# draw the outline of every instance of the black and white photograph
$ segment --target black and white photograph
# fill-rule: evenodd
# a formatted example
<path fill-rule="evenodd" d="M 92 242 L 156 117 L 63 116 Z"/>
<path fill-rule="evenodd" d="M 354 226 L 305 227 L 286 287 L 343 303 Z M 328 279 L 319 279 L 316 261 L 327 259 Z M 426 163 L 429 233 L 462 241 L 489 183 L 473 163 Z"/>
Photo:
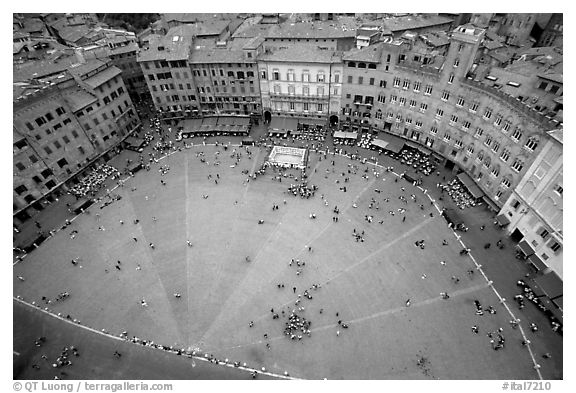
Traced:
<path fill-rule="evenodd" d="M 319 381 L 314 389 L 343 389 L 329 380 L 372 381 L 385 388 L 392 382 L 420 383 L 414 389 L 505 391 L 565 391 L 563 353 L 563 13 L 560 4 L 541 4 L 535 12 L 520 3 L 477 5 L 484 12 L 448 13 L 464 8 L 456 3 L 406 5 L 413 12 L 400 12 L 401 4 L 293 4 L 157 4 L 91 5 L 44 3 L 10 6 L 13 23 L 12 97 L 13 151 L 12 267 L 5 284 L 12 291 L 12 380 L 11 391 L 184 390 L 213 386 L 190 381 L 283 380 Z M 105 13 L 120 7 L 133 13 Z"/>

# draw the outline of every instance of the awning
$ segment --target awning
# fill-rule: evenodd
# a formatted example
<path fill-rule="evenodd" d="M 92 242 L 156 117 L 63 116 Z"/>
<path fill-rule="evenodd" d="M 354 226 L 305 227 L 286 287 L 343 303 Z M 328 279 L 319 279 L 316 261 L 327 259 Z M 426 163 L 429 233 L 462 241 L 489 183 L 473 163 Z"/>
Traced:
<path fill-rule="evenodd" d="M 431 154 L 431 150 L 428 149 L 422 146 L 418 146 L 418 150 L 425 155 L 429 155 Z"/>
<path fill-rule="evenodd" d="M 180 127 L 182 127 L 183 131 L 193 131 L 199 129 L 202 123 L 202 119 L 187 119 L 180 122 Z"/>
<path fill-rule="evenodd" d="M 533 254 L 534 254 L 534 250 L 530 244 L 525 240 L 522 240 L 517 246 L 517 247 L 525 256 L 529 256 Z"/>
<path fill-rule="evenodd" d="M 357 139 L 358 134 L 355 132 L 351 132 L 335 131 L 333 137 L 336 138 L 353 139 Z"/>
<path fill-rule="evenodd" d="M 538 277 L 534 279 L 535 284 L 536 282 L 537 288 L 533 288 L 538 294 L 538 288 L 547 296 L 551 299 L 563 295 L 563 282 L 561 278 L 553 271 Z"/>
<path fill-rule="evenodd" d="M 396 136 L 390 134 L 387 134 L 383 135 L 384 140 L 388 143 L 385 148 L 385 149 L 394 153 L 399 153 L 404 146 L 405 141 Z"/>
<path fill-rule="evenodd" d="M 457 175 L 458 180 L 468 188 L 476 185 L 475 183 L 467 173 L 463 172 L 461 172 L 461 173 Z"/>
<path fill-rule="evenodd" d="M 297 130 L 298 119 L 294 118 L 280 117 L 274 117 L 276 118 L 272 118 L 269 128 L 275 130 L 273 131 L 282 130 Z"/>
<path fill-rule="evenodd" d="M 129 136 L 129 137 L 125 139 L 125 141 L 128 145 L 139 148 L 140 147 L 141 147 L 145 144 L 145 140 L 143 138 L 139 138 L 131 136 Z"/>
<path fill-rule="evenodd" d="M 446 209 L 442 212 L 442 216 L 449 222 L 456 226 L 460 224 L 463 224 L 464 222 L 461 217 L 456 210 L 452 209 Z"/>
<path fill-rule="evenodd" d="M 470 187 L 467 187 L 470 194 L 476 199 L 477 199 L 481 198 L 484 194 L 482 190 L 476 185 L 474 185 Z"/>
<path fill-rule="evenodd" d="M 409 141 L 405 141 L 405 145 L 411 148 L 415 149 L 419 149 L 420 146 L 417 144 L 413 142 Z"/>
<path fill-rule="evenodd" d="M 501 209 L 486 195 L 484 195 L 482 199 L 486 202 L 486 203 L 493 211 L 497 212 Z"/>
<path fill-rule="evenodd" d="M 546 265 L 538 255 L 534 254 L 528 258 L 528 262 L 532 264 L 538 271 L 543 271 L 543 270 L 547 269 L 548 266 Z"/>
<path fill-rule="evenodd" d="M 504 214 L 501 214 L 496 217 L 496 220 L 500 226 L 505 226 L 509 224 L 510 222 L 509 218 Z"/>
<path fill-rule="evenodd" d="M 301 118 L 297 121 L 301 124 L 305 124 L 313 126 L 319 126 L 317 125 L 324 126 L 326 122 L 326 121 L 322 119 L 305 118 Z"/>
<path fill-rule="evenodd" d="M 218 118 L 212 117 L 206 117 L 208 118 L 204 118 L 203 121 L 202 126 L 213 126 L 217 124 Z"/>
<path fill-rule="evenodd" d="M 371 142 L 371 146 L 372 145 L 383 149 L 390 143 L 380 139 L 375 139 Z"/>
<path fill-rule="evenodd" d="M 477 199 L 482 197 L 484 194 L 482 191 L 475 183 L 467 173 L 463 172 L 459 174 L 458 173 L 457 177 L 460 182 L 465 186 L 468 191 L 472 196 L 473 197 Z"/>

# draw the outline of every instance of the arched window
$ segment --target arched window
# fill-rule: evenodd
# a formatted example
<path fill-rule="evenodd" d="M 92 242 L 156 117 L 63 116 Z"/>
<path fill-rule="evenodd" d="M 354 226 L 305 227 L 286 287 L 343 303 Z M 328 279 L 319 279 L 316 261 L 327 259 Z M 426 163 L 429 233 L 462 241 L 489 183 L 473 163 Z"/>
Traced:
<path fill-rule="evenodd" d="M 364 63 L 358 63 L 358 68 L 366 68 L 366 64 Z"/>
<path fill-rule="evenodd" d="M 348 63 L 348 67 L 352 67 L 352 68 L 356 67 L 356 63 L 351 61 L 349 62 Z"/>
<path fill-rule="evenodd" d="M 532 152 L 533 151 L 537 148 L 539 141 L 538 137 L 534 136 L 533 136 L 529 138 L 528 139 L 526 143 L 525 142 L 524 148 Z"/>

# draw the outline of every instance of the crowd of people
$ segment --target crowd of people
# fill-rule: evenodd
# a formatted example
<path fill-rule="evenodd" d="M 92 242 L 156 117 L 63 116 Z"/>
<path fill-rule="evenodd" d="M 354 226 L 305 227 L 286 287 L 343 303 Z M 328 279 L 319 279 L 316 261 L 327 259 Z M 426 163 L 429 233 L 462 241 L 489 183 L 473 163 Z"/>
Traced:
<path fill-rule="evenodd" d="M 69 189 L 69 193 L 73 195 L 78 199 L 87 196 L 94 197 L 100 188 L 104 187 L 104 183 L 110 176 L 113 180 L 120 177 L 120 172 L 114 167 L 108 164 L 100 164 L 85 177 L 81 179 L 79 183 Z"/>
<path fill-rule="evenodd" d="M 314 197 L 316 191 L 317 191 L 318 187 L 314 185 L 310 185 L 305 181 L 298 184 L 291 184 L 288 188 L 288 193 L 295 196 L 299 196 L 302 198 L 309 199 L 310 197 Z"/>
<path fill-rule="evenodd" d="M 462 210 L 466 208 L 475 206 L 478 204 L 475 200 L 465 188 L 457 179 L 453 179 L 446 184 L 437 184 L 443 195 L 445 191 L 445 193 L 449 195 L 456 205 Z"/>

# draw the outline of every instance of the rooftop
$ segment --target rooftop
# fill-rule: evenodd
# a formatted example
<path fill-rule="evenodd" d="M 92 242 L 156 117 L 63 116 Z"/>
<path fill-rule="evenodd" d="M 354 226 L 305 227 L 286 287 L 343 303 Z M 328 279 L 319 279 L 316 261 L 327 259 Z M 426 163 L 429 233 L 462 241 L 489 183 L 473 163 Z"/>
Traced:
<path fill-rule="evenodd" d="M 73 113 L 80 110 L 89 105 L 97 101 L 97 97 L 78 87 L 77 87 L 63 95 L 64 100 L 70 107 Z"/>
<path fill-rule="evenodd" d="M 120 69 L 114 66 L 111 66 L 93 76 L 90 77 L 84 80 L 84 84 L 85 83 L 94 89 L 122 73 Z"/>
<path fill-rule="evenodd" d="M 77 26 L 68 26 L 63 28 L 59 30 L 59 34 L 62 39 L 69 42 L 75 43 L 87 35 L 91 32 L 90 28 L 84 25 Z"/>
<path fill-rule="evenodd" d="M 235 17 L 235 14 L 209 13 L 165 13 L 162 17 L 168 22 L 175 21 L 183 23 L 209 22 L 218 19 L 231 19 Z"/>
<path fill-rule="evenodd" d="M 548 72 L 544 73 L 539 73 L 537 76 L 541 78 L 550 80 L 558 83 L 563 84 L 563 74 L 558 73 L 554 72 Z"/>
<path fill-rule="evenodd" d="M 108 62 L 97 59 L 88 59 L 85 63 L 77 64 L 72 65 L 68 70 L 72 75 L 76 76 L 81 77 L 89 73 L 107 65 Z"/>
<path fill-rule="evenodd" d="M 245 22 L 231 35 L 235 38 L 246 38 L 261 37 L 265 37 L 268 35 L 268 31 L 275 25 L 257 24 L 250 24 Z"/>
<path fill-rule="evenodd" d="M 316 21 L 314 22 L 306 22 L 288 23 L 288 22 L 278 25 L 272 25 L 272 27 L 267 34 L 265 38 L 288 38 L 292 39 L 305 38 L 319 38 L 317 39 L 355 37 L 358 23 L 343 23 L 339 21 Z"/>
<path fill-rule="evenodd" d="M 183 25 L 172 28 L 165 36 L 149 36 L 150 39 L 148 49 L 143 49 L 138 52 L 138 61 L 171 60 L 186 60 L 189 58 L 193 39 L 191 32 L 195 30 L 194 26 L 186 25 Z"/>
<path fill-rule="evenodd" d="M 57 62 L 45 60 L 35 61 L 31 61 L 13 66 L 13 81 L 28 81 L 32 79 L 39 79 L 48 76 L 61 73 L 63 72 L 76 62 L 76 58 L 69 57 Z"/>
<path fill-rule="evenodd" d="M 226 19 L 228 20 L 212 20 L 188 25 L 188 24 L 176 26 L 172 28 L 167 32 L 166 36 L 172 36 L 176 35 L 183 36 L 196 37 L 207 36 L 220 35 L 230 24 L 232 20 Z"/>
<path fill-rule="evenodd" d="M 436 32 L 430 32 L 423 34 L 419 34 L 419 38 L 427 44 L 436 47 L 442 46 L 449 45 L 450 41 L 448 35 L 443 31 Z"/>
<path fill-rule="evenodd" d="M 483 45 L 483 46 L 489 50 L 492 50 L 500 48 L 504 46 L 501 42 L 497 41 L 488 40 L 484 40 Z"/>
<path fill-rule="evenodd" d="M 347 61 L 351 60 L 354 61 L 362 61 L 376 63 L 380 62 L 383 47 L 381 43 L 377 43 L 363 48 L 357 49 L 353 49 L 344 53 L 342 59 L 342 60 Z"/>
<path fill-rule="evenodd" d="M 293 62 L 316 63 L 338 63 L 342 61 L 342 56 L 340 52 L 319 49 L 304 45 L 294 45 L 285 49 L 281 49 L 264 53 L 259 56 L 259 60 L 273 62 Z"/>
<path fill-rule="evenodd" d="M 414 30 L 434 26 L 448 24 L 454 21 L 450 18 L 436 15 L 425 14 L 427 15 L 412 15 L 383 19 L 383 27 L 393 32 L 398 32 L 406 30 Z"/>
<path fill-rule="evenodd" d="M 563 144 L 563 128 L 559 128 L 559 129 L 552 130 L 547 132 L 550 136 L 562 144 Z"/>

